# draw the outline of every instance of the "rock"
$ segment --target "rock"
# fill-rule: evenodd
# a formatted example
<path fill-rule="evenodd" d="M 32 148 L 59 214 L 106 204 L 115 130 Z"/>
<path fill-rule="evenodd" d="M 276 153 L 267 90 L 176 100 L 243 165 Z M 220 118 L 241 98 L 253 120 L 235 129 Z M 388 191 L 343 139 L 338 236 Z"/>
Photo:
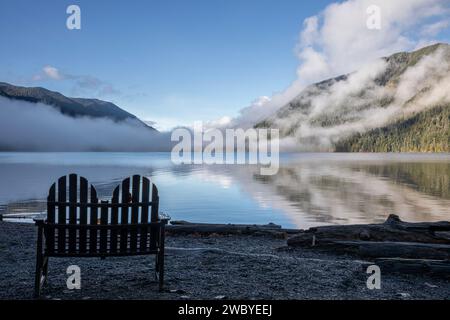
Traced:
<path fill-rule="evenodd" d="M 384 272 L 395 273 L 422 274 L 426 274 L 444 277 L 450 277 L 450 260 L 441 260 L 419 259 L 391 258 L 377 258 L 372 262 L 379 266 Z M 368 263 L 363 263 L 364 266 Z"/>
<path fill-rule="evenodd" d="M 368 230 L 364 230 L 360 233 L 359 238 L 362 240 L 370 240 L 370 234 Z"/>
<path fill-rule="evenodd" d="M 406 293 L 397 293 L 397 296 L 401 298 L 410 298 L 411 296 L 410 294 Z"/>
<path fill-rule="evenodd" d="M 183 294 L 187 292 L 181 289 L 173 289 L 169 291 L 171 292 L 169 293 Z"/>
<path fill-rule="evenodd" d="M 387 219 L 385 223 L 393 223 L 400 222 L 401 220 L 399 216 L 394 214 L 390 214 Z"/>

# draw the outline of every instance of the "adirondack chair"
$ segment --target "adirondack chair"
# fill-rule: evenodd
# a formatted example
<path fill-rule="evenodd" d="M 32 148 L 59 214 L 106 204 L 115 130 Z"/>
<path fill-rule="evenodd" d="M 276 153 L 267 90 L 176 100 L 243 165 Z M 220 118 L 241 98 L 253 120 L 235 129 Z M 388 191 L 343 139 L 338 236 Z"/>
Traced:
<path fill-rule="evenodd" d="M 43 286 L 47 281 L 48 275 L 48 263 L 50 257 L 99 257 L 103 259 L 114 256 L 156 255 L 155 276 L 159 281 L 159 289 L 163 291 L 164 275 L 164 254 L 165 226 L 170 218 L 159 213 L 159 199 L 157 187 L 146 178 L 138 175 L 125 179 L 114 189 L 111 201 L 99 201 L 96 190 L 84 177 L 80 177 L 75 174 L 61 177 L 50 188 L 47 203 L 47 219 L 34 220 L 38 229 L 35 283 L 34 297 L 39 297 Z"/>

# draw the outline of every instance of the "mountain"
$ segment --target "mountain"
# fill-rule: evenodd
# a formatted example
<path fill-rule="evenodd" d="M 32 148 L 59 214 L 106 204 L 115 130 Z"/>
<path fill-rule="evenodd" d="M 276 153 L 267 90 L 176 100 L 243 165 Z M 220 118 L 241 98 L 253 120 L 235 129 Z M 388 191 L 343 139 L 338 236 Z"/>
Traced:
<path fill-rule="evenodd" d="M 39 87 L 25 87 L 15 86 L 4 82 L 0 82 L 0 95 L 13 100 L 17 100 L 35 103 L 42 103 L 51 106 L 63 114 L 75 118 L 83 117 L 98 118 L 106 118 L 118 122 L 129 121 L 139 126 L 145 126 L 152 130 L 156 130 L 140 120 L 134 115 L 125 111 L 113 103 L 95 99 L 73 98 L 67 97 L 57 92 L 52 91 Z"/>
<path fill-rule="evenodd" d="M 341 152 L 450 152 L 450 104 L 439 106 L 423 112 L 418 113 L 411 117 L 380 128 L 374 129 L 368 132 L 361 134 L 357 134 L 336 144 L 336 151 Z"/>
<path fill-rule="evenodd" d="M 254 126 L 258 128 L 267 127 L 279 129 L 285 144 L 289 147 L 307 151 L 377 152 L 450 152 L 450 44 L 436 44 L 413 52 L 402 52 L 379 60 L 352 73 L 314 84 L 306 88 L 295 98 L 270 117 Z"/>

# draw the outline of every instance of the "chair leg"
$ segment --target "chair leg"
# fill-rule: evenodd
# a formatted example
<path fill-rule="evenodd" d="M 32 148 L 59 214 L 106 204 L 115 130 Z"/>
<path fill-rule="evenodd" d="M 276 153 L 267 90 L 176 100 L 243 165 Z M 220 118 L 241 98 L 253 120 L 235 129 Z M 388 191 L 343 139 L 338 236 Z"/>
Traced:
<path fill-rule="evenodd" d="M 159 250 L 158 257 L 158 262 L 159 282 L 159 292 L 163 291 L 164 281 L 164 261 L 165 241 L 165 224 L 162 224 L 160 234 Z"/>
<path fill-rule="evenodd" d="M 44 269 L 43 262 L 44 259 L 41 252 L 37 252 L 36 263 L 35 279 L 34 294 L 34 298 L 39 298 L 41 294 L 42 286 L 42 277 L 45 271 Z"/>
<path fill-rule="evenodd" d="M 39 227 L 38 232 L 37 242 L 36 263 L 35 279 L 34 294 L 34 298 L 39 298 L 41 294 L 41 282 L 43 270 L 43 265 L 44 259 L 42 251 L 43 247 L 43 231 L 41 227 Z"/>
<path fill-rule="evenodd" d="M 159 263 L 158 259 L 159 255 L 158 253 L 155 257 L 155 269 L 154 273 L 155 277 L 155 280 L 158 280 L 159 276 L 158 278 L 159 264 Z"/>
<path fill-rule="evenodd" d="M 159 259 L 158 263 L 159 287 L 159 291 L 163 291 L 164 281 L 164 251 L 163 247 L 160 251 L 158 261 Z"/>
<path fill-rule="evenodd" d="M 42 268 L 39 264 L 39 262 L 37 262 L 36 266 L 35 279 L 34 294 L 34 298 L 39 298 L 41 294 L 41 282 L 42 272 Z"/>
<path fill-rule="evenodd" d="M 44 285 L 48 284 L 47 283 L 48 277 L 48 267 L 49 259 L 48 257 L 44 257 L 43 270 L 44 281 Z"/>

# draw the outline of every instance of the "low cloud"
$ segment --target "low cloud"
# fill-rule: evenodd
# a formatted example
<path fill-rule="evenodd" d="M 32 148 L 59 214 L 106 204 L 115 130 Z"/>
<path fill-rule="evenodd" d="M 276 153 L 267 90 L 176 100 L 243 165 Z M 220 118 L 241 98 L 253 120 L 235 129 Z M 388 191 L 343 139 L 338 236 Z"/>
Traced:
<path fill-rule="evenodd" d="M 446 27 L 450 13 L 450 4 L 448 0 L 349 0 L 330 4 L 323 11 L 304 20 L 295 52 L 299 60 L 299 65 L 297 69 L 297 79 L 287 88 L 283 91 L 262 99 L 257 99 L 252 104 L 241 111 L 240 115 L 231 121 L 232 126 L 249 127 L 272 115 L 296 97 L 310 84 L 341 75 L 351 73 L 380 58 L 402 51 L 409 51 L 425 45 L 436 42 L 434 38 Z M 371 30 L 367 28 L 367 7 L 377 5 L 381 11 L 381 30 Z"/>
<path fill-rule="evenodd" d="M 124 122 L 117 122 L 107 119 L 94 119 L 89 117 L 75 118 L 63 115 L 52 107 L 41 103 L 32 103 L 0 97 L 0 150 L 29 151 L 160 151 L 171 151 L 170 133 L 154 132 L 132 120 Z"/>
<path fill-rule="evenodd" d="M 415 65 L 410 67 L 396 80 L 387 84 L 379 83 L 379 76 L 383 75 L 392 66 L 384 60 L 379 60 L 350 75 L 344 80 L 331 82 L 326 89 L 308 88 L 294 103 L 295 111 L 273 119 L 273 127 L 279 128 L 286 137 L 282 139 L 281 146 L 284 150 L 323 151 L 333 150 L 335 143 L 356 133 L 362 133 L 375 128 L 383 126 L 436 106 L 450 103 L 450 94 L 448 88 L 450 88 L 450 49 L 439 48 L 436 52 L 424 57 Z"/>

